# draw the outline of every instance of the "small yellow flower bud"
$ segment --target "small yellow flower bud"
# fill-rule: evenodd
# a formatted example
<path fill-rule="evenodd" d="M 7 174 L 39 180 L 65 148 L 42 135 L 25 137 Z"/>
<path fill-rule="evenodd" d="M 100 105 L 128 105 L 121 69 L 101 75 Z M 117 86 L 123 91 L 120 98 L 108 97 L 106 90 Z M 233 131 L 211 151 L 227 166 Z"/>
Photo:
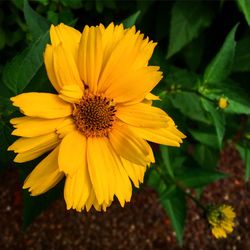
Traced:
<path fill-rule="evenodd" d="M 219 108 L 223 109 L 227 108 L 229 104 L 228 100 L 224 97 L 221 97 L 219 100 L 218 104 Z"/>

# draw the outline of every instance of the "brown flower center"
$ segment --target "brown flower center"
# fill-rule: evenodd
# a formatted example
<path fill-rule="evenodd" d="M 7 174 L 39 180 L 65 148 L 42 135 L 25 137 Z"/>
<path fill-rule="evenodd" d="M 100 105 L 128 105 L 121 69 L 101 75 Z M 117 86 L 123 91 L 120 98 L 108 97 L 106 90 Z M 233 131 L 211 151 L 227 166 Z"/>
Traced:
<path fill-rule="evenodd" d="M 116 109 L 113 103 L 113 100 L 99 95 L 86 94 L 88 95 L 83 96 L 79 103 L 75 105 L 75 109 L 73 113 L 73 118 L 75 122 L 77 129 L 87 137 L 92 136 L 100 137 L 98 136 L 107 136 L 111 129 L 113 125 L 115 118 Z"/>

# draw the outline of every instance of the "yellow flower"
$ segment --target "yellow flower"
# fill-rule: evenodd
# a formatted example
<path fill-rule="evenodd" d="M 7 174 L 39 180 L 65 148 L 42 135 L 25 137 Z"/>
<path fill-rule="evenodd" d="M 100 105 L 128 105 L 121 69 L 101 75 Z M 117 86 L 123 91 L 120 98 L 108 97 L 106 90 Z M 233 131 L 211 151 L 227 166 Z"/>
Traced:
<path fill-rule="evenodd" d="M 156 44 L 135 30 L 135 26 L 125 30 L 122 25 L 116 26 L 112 23 L 106 28 L 101 24 L 95 27 L 85 26 L 82 33 L 66 25 L 51 26 L 50 32 L 51 44 L 46 47 L 44 58 L 48 77 L 58 94 L 46 93 L 24 93 L 12 98 L 13 105 L 18 107 L 25 116 L 10 120 L 15 129 L 12 134 L 21 137 L 8 148 L 17 154 L 15 162 L 24 162 L 35 159 L 45 153 L 50 152 L 46 158 L 39 163 L 25 181 L 23 188 L 28 188 L 32 195 L 38 195 L 45 192 L 54 186 L 65 176 L 64 196 L 68 209 L 72 208 L 80 211 L 84 209 L 89 210 L 92 205 L 98 210 L 106 210 L 116 196 L 122 206 L 131 199 L 132 190 L 131 181 L 137 188 L 142 183 L 147 166 L 154 162 L 154 156 L 151 148 L 147 141 L 178 147 L 185 136 L 177 129 L 173 121 L 163 110 L 151 106 L 150 101 L 159 98 L 149 93 L 163 77 L 157 66 L 147 66 Z"/>
<path fill-rule="evenodd" d="M 223 109 L 227 108 L 229 104 L 228 100 L 224 97 L 221 97 L 219 100 L 218 104 L 219 108 Z"/>
<path fill-rule="evenodd" d="M 217 238 L 226 238 L 228 233 L 229 234 L 232 232 L 235 225 L 234 220 L 236 215 L 231 206 L 223 204 L 224 205 L 217 206 L 213 206 L 209 208 L 207 216 L 208 218 L 208 222 L 210 223 L 212 234 Z"/>

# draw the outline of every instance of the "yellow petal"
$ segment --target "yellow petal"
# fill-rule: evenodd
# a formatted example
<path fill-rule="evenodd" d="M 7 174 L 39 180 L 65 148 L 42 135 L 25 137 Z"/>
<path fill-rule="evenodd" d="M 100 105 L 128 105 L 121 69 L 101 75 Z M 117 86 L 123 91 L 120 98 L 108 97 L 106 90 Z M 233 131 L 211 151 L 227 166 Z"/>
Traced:
<path fill-rule="evenodd" d="M 226 233 L 222 228 L 218 227 L 213 227 L 212 229 L 212 233 L 217 239 L 220 238 L 226 238 L 227 237 Z"/>
<path fill-rule="evenodd" d="M 119 201 L 121 206 L 124 207 L 125 202 L 129 202 L 131 198 L 132 192 L 132 188 L 131 183 L 128 177 L 128 175 L 124 168 L 123 163 L 120 156 L 117 155 L 117 154 L 112 147 L 109 141 L 108 143 L 107 144 L 111 154 L 112 155 L 114 164 L 111 164 L 112 167 L 113 165 L 113 176 L 110 177 L 110 180 L 112 177 L 112 181 L 114 178 L 115 184 L 115 194 Z"/>
<path fill-rule="evenodd" d="M 83 90 L 77 85 L 74 84 L 70 85 L 64 85 L 60 91 L 59 97 L 68 102 L 73 103 L 78 103 L 80 99 L 81 99 L 83 95 Z"/>
<path fill-rule="evenodd" d="M 111 83 L 105 92 L 105 95 L 110 98 L 113 98 L 116 103 L 137 103 L 143 100 L 148 93 L 155 87 L 162 78 L 162 72 L 158 71 L 160 67 L 152 66 L 148 66 L 140 69 L 127 72 L 124 76 L 118 78 L 113 81 L 109 81 Z"/>
<path fill-rule="evenodd" d="M 16 157 L 14 158 L 14 162 L 21 163 L 25 162 L 30 161 L 37 158 L 47 152 L 53 149 L 57 146 L 57 144 L 52 146 L 50 145 L 49 147 L 40 149 L 39 150 L 35 149 L 37 150 L 30 150 L 23 153 L 18 153 Z"/>
<path fill-rule="evenodd" d="M 78 66 L 81 77 L 81 78 L 85 84 L 89 86 L 90 92 L 95 93 L 97 89 L 97 84 L 102 66 L 103 59 L 102 42 L 102 38 L 100 29 L 97 27 L 93 27 L 89 28 L 88 26 L 85 26 L 80 42 L 78 56 Z"/>
<path fill-rule="evenodd" d="M 124 158 L 136 164 L 143 165 L 150 163 L 149 154 L 150 154 L 148 146 L 146 142 L 135 134 L 124 124 L 125 125 L 118 125 L 114 127 L 113 128 L 109 135 L 110 140 L 112 145 L 117 153 Z"/>
<path fill-rule="evenodd" d="M 58 136 L 54 133 L 51 133 L 31 138 L 20 138 L 15 141 L 11 146 L 9 146 L 8 150 L 12 150 L 16 153 L 22 153 L 26 151 L 33 150 L 38 150 L 49 147 L 50 145 L 54 145 L 58 143 L 59 141 Z"/>
<path fill-rule="evenodd" d="M 62 43 L 53 48 L 53 57 L 54 69 L 57 81 L 60 86 L 61 89 L 65 85 L 70 85 L 77 84 L 79 88 L 84 89 L 84 86 L 81 80 L 76 63 L 76 62 L 71 54 L 69 54 L 65 46 Z"/>
<path fill-rule="evenodd" d="M 138 53 L 136 58 L 134 62 L 134 68 L 138 68 L 141 67 L 148 65 L 148 62 L 152 55 L 155 47 L 158 44 L 151 41 L 149 43 L 149 39 L 147 38 L 143 40 L 143 35 L 140 35 L 140 37 L 138 39 L 137 43 L 139 47 Z"/>
<path fill-rule="evenodd" d="M 67 175 L 64 190 L 64 197 L 67 205 L 67 209 L 68 209 L 72 208 L 78 210 L 76 211 L 81 211 L 84 207 L 89 196 L 91 189 L 91 184 L 88 172 L 88 170 L 86 162 L 86 154 L 85 157 L 85 162 L 82 164 L 74 175 Z"/>
<path fill-rule="evenodd" d="M 112 42 L 108 41 L 105 46 L 108 47 L 110 42 L 113 50 L 109 50 L 109 55 L 106 56 L 108 57 L 105 61 L 105 65 L 103 65 L 103 70 L 100 77 L 99 81 L 98 86 L 99 91 L 102 92 L 106 90 L 108 86 L 110 86 L 115 80 L 122 76 L 130 70 L 134 59 L 135 59 L 136 55 L 135 51 L 136 49 L 134 45 L 138 36 L 139 35 L 135 35 L 135 28 L 118 33 L 120 38 L 115 45 Z M 109 40 L 114 37 L 114 33 L 110 32 Z M 106 50 L 109 48 L 104 48 Z"/>
<path fill-rule="evenodd" d="M 160 144 L 179 147 L 182 142 L 182 141 L 181 137 L 171 131 L 167 128 L 144 128 L 132 127 L 131 125 L 130 129 L 138 136 L 146 140 Z"/>
<path fill-rule="evenodd" d="M 103 57 L 103 61 L 104 65 L 106 64 L 114 49 L 122 38 L 125 32 L 124 27 L 123 29 L 123 24 L 118 25 L 114 26 L 114 23 L 112 23 L 106 28 L 101 24 L 99 27 L 100 30 L 102 35 L 102 39 Z"/>
<path fill-rule="evenodd" d="M 56 131 L 56 127 L 63 122 L 65 118 L 51 119 L 35 118 L 24 116 L 25 117 L 15 118 L 10 121 L 16 129 L 12 132 L 12 135 L 27 137 L 34 137 L 47 134 Z"/>
<path fill-rule="evenodd" d="M 73 117 L 67 117 L 63 122 L 58 125 L 56 129 L 56 133 L 58 134 L 59 138 L 63 138 L 64 137 L 68 134 L 74 131 L 76 128 L 74 121 L 72 118 Z"/>
<path fill-rule="evenodd" d="M 19 154 L 15 157 L 14 162 L 20 162 L 18 163 L 24 162 L 35 159 L 36 158 L 49 151 L 57 146 L 59 142 L 59 140 L 56 134 L 54 133 L 50 133 L 45 135 L 29 138 L 21 138 L 15 141 L 8 149 L 8 150 L 12 150 L 16 153 L 18 153 Z"/>
<path fill-rule="evenodd" d="M 115 188 L 115 183 L 113 170 L 116 166 L 114 164 L 112 155 L 107 145 L 107 137 L 88 137 L 87 142 L 87 157 L 89 173 L 90 177 L 98 204 L 100 205 L 105 202 L 105 203 L 109 203 L 109 201 L 113 199 Z"/>
<path fill-rule="evenodd" d="M 19 139 L 10 146 L 8 150 L 19 150 L 22 152 L 18 152 L 17 156 L 15 157 L 14 162 L 16 162 L 20 163 L 29 161 L 34 159 L 51 150 L 55 148 L 59 143 L 58 137 L 57 139 L 53 139 L 53 137 L 49 138 L 50 137 L 45 137 L 49 140 L 46 141 L 39 139 L 40 145 L 37 144 L 36 139 L 41 137 L 40 135 L 39 137 L 29 138 L 21 138 Z M 23 144 L 27 150 L 27 143 L 29 146 L 29 142 L 31 145 L 27 151 L 22 150 L 24 149 L 18 147 Z M 21 143 L 19 143 L 21 139 L 27 139 L 25 141 L 25 142 L 22 140 Z M 14 146 L 15 144 L 14 149 L 10 149 Z M 31 146 L 35 145 L 34 147 Z M 16 143 L 17 141 L 17 145 Z"/>
<path fill-rule="evenodd" d="M 159 96 L 157 96 L 151 93 L 147 94 L 145 97 L 145 99 L 150 100 L 160 100 Z"/>
<path fill-rule="evenodd" d="M 142 183 L 144 178 L 145 170 L 146 172 L 146 167 L 144 166 L 138 165 L 131 162 L 123 158 L 121 158 L 123 165 L 124 168 L 128 175 L 132 181 L 135 187 L 139 188 L 139 183 Z"/>
<path fill-rule="evenodd" d="M 62 179 L 64 175 L 59 171 L 57 159 L 58 157 L 58 147 L 57 147 L 43 160 L 39 163 L 31 173 L 25 180 L 23 188 L 26 189 L 28 188 L 31 193 L 31 195 L 38 195 L 43 193 L 47 191 L 53 187 Z"/>
<path fill-rule="evenodd" d="M 119 78 L 123 78 L 129 71 L 138 69 L 146 66 L 152 54 L 154 48 L 156 44 L 151 43 L 153 42 L 148 43 L 148 39 L 143 39 L 143 35 L 136 31 L 134 25 L 132 28 L 124 30 L 123 25 L 115 26 L 112 24 L 105 29 L 101 24 L 99 27 L 102 33 L 103 43 L 103 51 L 104 57 L 103 70 L 100 77 L 98 85 L 100 92 L 104 92 L 108 86 L 115 83 Z"/>
<path fill-rule="evenodd" d="M 94 204 L 98 206 L 99 206 L 96 198 L 95 193 L 93 188 L 91 188 L 88 199 L 87 200 L 85 206 L 87 212 L 89 211 Z M 97 209 L 99 212 L 100 210 L 99 208 L 99 210 Z"/>
<path fill-rule="evenodd" d="M 129 105 L 121 105 L 117 106 L 117 111 L 116 115 L 119 119 L 128 124 L 138 127 L 146 127 L 150 128 L 161 127 L 166 127 L 167 125 L 168 120 L 168 116 L 164 111 L 159 108 L 155 107 L 152 107 L 146 104 L 142 103 L 137 103 L 139 104 Z"/>
<path fill-rule="evenodd" d="M 50 33 L 51 42 L 53 46 L 54 47 L 55 47 L 61 43 L 63 44 L 67 51 L 67 53 L 72 55 L 76 63 L 76 61 L 79 43 L 81 37 L 81 33 L 77 30 L 73 28 L 62 23 L 56 26 L 52 25 L 51 24 Z"/>
<path fill-rule="evenodd" d="M 26 115 L 35 117 L 46 118 L 50 119 L 55 118 L 65 117 L 71 114 L 72 112 L 72 106 L 68 103 L 65 102 L 60 98 L 57 95 L 48 93 L 38 93 L 33 92 L 29 93 L 24 93 L 17 96 L 11 98 L 13 105 L 19 107 L 22 113 Z"/>
<path fill-rule="evenodd" d="M 58 93 L 60 90 L 60 85 L 57 80 L 54 69 L 53 54 L 53 49 L 51 45 L 47 44 L 44 54 L 44 61 L 48 77 L 53 86 L 57 91 Z"/>
<path fill-rule="evenodd" d="M 157 96 L 151 93 L 150 93 L 146 95 L 142 102 L 146 104 L 151 106 L 152 105 L 154 100 L 160 100 L 159 96 Z"/>
<path fill-rule="evenodd" d="M 58 159 L 59 167 L 60 171 L 62 171 L 66 174 L 68 174 L 72 176 L 76 174 L 79 169 L 86 165 L 86 137 L 78 131 L 74 129 L 74 131 L 65 136 L 62 141 L 60 145 L 59 155 Z"/>

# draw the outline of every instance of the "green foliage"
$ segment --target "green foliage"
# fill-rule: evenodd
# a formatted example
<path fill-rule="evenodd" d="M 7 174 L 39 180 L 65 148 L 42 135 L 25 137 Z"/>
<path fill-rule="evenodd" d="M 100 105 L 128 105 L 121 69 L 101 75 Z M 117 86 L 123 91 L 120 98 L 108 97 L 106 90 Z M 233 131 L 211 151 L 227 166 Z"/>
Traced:
<path fill-rule="evenodd" d="M 238 145 L 237 144 L 237 148 L 243 161 L 244 161 L 246 166 L 245 173 L 245 180 L 248 181 L 250 177 L 250 149 L 249 147 L 245 147 Z"/>
<path fill-rule="evenodd" d="M 12 91 L 14 95 L 21 93 L 30 82 L 40 68 L 43 64 L 43 54 L 46 43 L 48 43 L 49 39 L 49 33 L 45 32 L 39 39 L 19 54 L 12 59 L 5 67 L 3 71 L 3 81 L 6 86 Z"/>
<path fill-rule="evenodd" d="M 23 9 L 26 22 L 30 32 L 32 33 L 33 39 L 34 41 L 45 34 L 43 33 L 49 29 L 49 22 L 43 17 L 37 14 L 30 6 L 27 0 L 24 0 L 24 5 Z"/>
<path fill-rule="evenodd" d="M 168 51 L 167 58 L 169 58 L 180 50 L 186 45 L 199 35 L 199 33 L 211 23 L 213 18 L 213 11 L 206 4 L 197 1 L 196 3 L 181 1 L 177 1 L 174 5 L 172 9 L 171 15 L 170 34 Z"/>
<path fill-rule="evenodd" d="M 226 176 L 225 174 L 217 171 L 212 170 L 208 170 L 200 168 L 184 168 L 180 175 L 179 175 L 176 177 L 180 185 L 184 185 L 185 187 L 192 188 L 199 188 L 205 186 L 222 178 L 225 178 Z"/>
<path fill-rule="evenodd" d="M 216 107 L 212 102 L 208 101 L 205 99 L 203 99 L 202 101 L 205 109 L 210 115 L 214 124 L 218 140 L 218 143 L 220 147 L 222 147 L 222 143 L 225 131 L 225 116 L 223 112 L 221 110 L 217 109 L 216 108 Z"/>
<path fill-rule="evenodd" d="M 238 41 L 236 47 L 234 63 L 232 71 L 237 72 L 250 71 L 250 50 L 249 52 L 250 37 L 247 37 L 243 39 Z"/>
<path fill-rule="evenodd" d="M 215 141 L 215 145 L 216 149 L 215 149 L 210 146 L 206 146 L 206 144 L 199 144 L 195 145 L 194 150 L 194 151 L 192 154 L 192 156 L 196 163 L 198 163 L 198 166 L 204 169 L 214 170 L 217 166 L 219 158 L 218 145 L 217 141 L 217 137 L 216 135 L 214 139 Z"/>
<path fill-rule="evenodd" d="M 155 188 L 159 196 L 159 198 L 163 207 L 166 211 L 171 221 L 173 229 L 175 230 L 177 239 L 180 245 L 182 245 L 183 241 L 183 234 L 185 225 L 186 211 L 186 202 L 184 193 L 178 188 L 177 189 L 176 185 L 171 184 L 167 185 L 166 184 L 163 180 L 162 176 L 157 172 L 155 171 L 151 171 L 150 175 L 147 182 L 151 187 Z"/>
<path fill-rule="evenodd" d="M 141 12 L 139 11 L 137 11 L 137 12 L 133 14 L 124 20 L 123 23 L 124 27 L 126 28 L 133 27 L 131 26 L 135 25 L 136 22 Z"/>
<path fill-rule="evenodd" d="M 200 98 L 197 94 L 190 92 L 184 92 L 180 91 L 180 92 L 173 93 L 170 97 L 173 106 L 178 109 L 186 116 L 194 120 L 206 123 L 207 119 L 206 114 L 203 108 L 201 103 Z"/>
<path fill-rule="evenodd" d="M 185 226 L 186 212 L 186 202 L 184 193 L 180 190 L 178 190 L 175 194 L 175 196 L 170 199 L 161 199 L 162 206 L 163 206 L 167 213 L 172 223 L 172 226 L 176 233 L 176 236 L 179 243 L 181 246 L 183 243 L 183 235 Z"/>
<path fill-rule="evenodd" d="M 195 129 L 197 130 L 190 129 L 189 131 L 194 139 L 201 143 L 205 145 L 213 148 L 218 149 L 218 144 L 217 137 L 214 133 L 213 131 L 206 131 Z"/>
<path fill-rule="evenodd" d="M 57 200 L 58 198 L 62 196 L 63 190 L 63 184 L 61 181 L 61 183 L 51 190 L 39 196 L 32 197 L 27 190 L 23 190 L 22 193 L 24 205 L 23 210 L 23 221 L 22 223 L 23 229 L 27 229 L 27 228 L 34 220 L 38 215 L 49 207 L 53 201 Z M 26 176 L 27 176 L 28 172 L 27 170 L 31 171 L 31 169 L 26 166 L 26 170 L 24 170 L 24 165 L 21 174 L 22 180 L 23 182 Z"/>
<path fill-rule="evenodd" d="M 233 64 L 235 49 L 236 44 L 235 39 L 235 35 L 238 25 L 238 23 L 230 32 L 226 38 L 223 45 L 220 50 L 214 58 L 207 67 L 204 74 L 204 83 L 212 83 L 216 82 L 220 83 L 222 81 L 227 78 L 231 71 L 232 66 Z"/>
<path fill-rule="evenodd" d="M 237 0 L 238 4 L 242 11 L 249 26 L 250 26 L 250 2 L 247 0 Z"/>
<path fill-rule="evenodd" d="M 243 134 L 237 141 L 237 149 L 246 166 L 245 173 L 245 181 L 249 180 L 250 172 L 250 155 L 249 136 L 246 132 L 247 126 L 237 122 L 245 119 L 247 123 L 250 112 L 249 86 L 250 68 L 250 6 L 247 0 L 226 1 L 221 5 L 215 1 L 205 3 L 201 0 L 195 1 L 195 4 L 187 1 L 138 1 L 92 0 L 49 0 L 30 1 L 26 0 L 11 0 L 0 4 L 0 48 L 1 52 L 0 75 L 0 173 L 13 165 L 14 154 L 6 150 L 15 139 L 11 134 L 12 129 L 9 120 L 20 115 L 17 110 L 11 104 L 9 97 L 25 92 L 54 92 L 53 88 L 49 82 L 43 62 L 43 55 L 46 44 L 49 43 L 49 28 L 52 23 L 56 25 L 61 22 L 74 26 L 81 32 L 85 24 L 94 25 L 102 23 L 106 26 L 111 22 L 118 23 L 123 23 L 126 29 L 136 24 L 136 28 L 158 44 L 156 49 L 150 61 L 150 65 L 159 65 L 164 77 L 158 86 L 153 90 L 154 94 L 159 95 L 162 101 L 154 101 L 155 106 L 163 108 L 173 119 L 180 130 L 187 136 L 180 148 L 173 148 L 165 146 L 154 147 L 156 161 L 155 165 L 151 167 L 146 177 L 146 183 L 157 191 L 160 201 L 170 220 L 179 243 L 183 244 L 183 235 L 187 210 L 186 201 L 189 196 L 187 191 L 195 192 L 202 196 L 206 186 L 228 176 L 218 169 L 218 163 L 221 151 L 224 145 L 234 140 L 236 134 Z M 60 185 L 42 196 L 30 197 L 25 190 L 23 194 L 24 208 L 24 227 L 28 226 L 36 217 L 40 213 L 62 194 L 64 179 Z M 20 164 L 22 182 L 38 162 L 32 161 L 28 164 Z M 219 107 L 218 103 L 221 97 L 226 98 L 229 105 L 224 109 Z"/>

